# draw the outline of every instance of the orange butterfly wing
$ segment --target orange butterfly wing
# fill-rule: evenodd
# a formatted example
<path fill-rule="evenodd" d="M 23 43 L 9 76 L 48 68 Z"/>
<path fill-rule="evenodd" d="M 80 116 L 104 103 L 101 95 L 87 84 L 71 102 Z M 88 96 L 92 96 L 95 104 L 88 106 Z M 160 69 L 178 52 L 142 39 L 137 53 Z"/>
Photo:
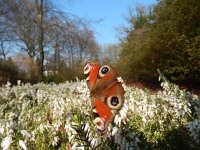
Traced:
<path fill-rule="evenodd" d="M 119 83 L 116 77 L 116 73 L 115 69 L 110 66 L 106 65 L 105 65 L 101 67 L 100 66 L 98 62 L 94 62 L 88 61 L 90 62 L 87 62 L 84 68 L 84 73 L 87 77 L 86 79 L 88 86 L 90 90 L 90 94 L 92 98 L 92 102 L 93 110 L 95 118 L 94 121 L 96 124 L 101 133 L 105 132 L 109 124 L 113 119 L 113 115 L 111 111 L 112 110 L 119 110 L 123 106 L 124 100 L 124 94 L 125 92 L 120 82 Z"/>

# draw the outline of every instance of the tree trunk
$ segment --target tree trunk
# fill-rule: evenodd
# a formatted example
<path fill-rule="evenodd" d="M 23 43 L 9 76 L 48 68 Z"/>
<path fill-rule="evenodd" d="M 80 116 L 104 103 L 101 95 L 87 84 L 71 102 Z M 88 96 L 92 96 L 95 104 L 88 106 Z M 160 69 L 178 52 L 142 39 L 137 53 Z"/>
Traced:
<path fill-rule="evenodd" d="M 3 57 L 3 61 L 7 60 L 6 59 L 6 54 L 4 49 L 3 40 L 1 40 L 1 47 L 2 53 L 1 54 Z"/>
<path fill-rule="evenodd" d="M 43 37 L 44 32 L 43 29 L 43 0 L 38 0 L 34 1 L 36 2 L 37 11 L 37 15 L 38 31 L 38 45 L 39 43 L 38 47 L 39 57 L 38 63 L 38 67 L 39 81 L 41 81 L 43 77 L 44 65 L 43 67 L 44 59 L 44 55 L 43 40 L 44 40 Z"/>
<path fill-rule="evenodd" d="M 56 70 L 57 72 L 60 68 L 60 48 L 58 43 L 56 43 L 54 47 L 54 73 L 56 73 Z"/>

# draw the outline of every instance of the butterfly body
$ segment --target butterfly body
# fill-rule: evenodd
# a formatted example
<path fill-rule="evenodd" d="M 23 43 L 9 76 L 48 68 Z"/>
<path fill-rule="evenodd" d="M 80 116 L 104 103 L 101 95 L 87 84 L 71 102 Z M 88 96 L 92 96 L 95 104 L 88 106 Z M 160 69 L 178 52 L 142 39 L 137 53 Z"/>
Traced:
<path fill-rule="evenodd" d="M 117 80 L 116 70 L 112 67 L 107 65 L 101 66 L 98 62 L 94 62 L 90 61 L 88 62 L 87 62 L 84 68 L 84 73 L 87 77 L 86 79 L 88 87 L 90 91 L 90 95 L 92 100 L 92 104 L 94 116 L 95 117 L 94 122 L 96 123 L 97 127 L 100 131 L 102 133 L 106 131 L 109 124 L 113 119 L 114 115 L 113 115 L 112 111 L 116 110 L 120 110 L 123 105 L 124 101 L 124 94 L 125 92 L 123 88 L 121 83 Z"/>

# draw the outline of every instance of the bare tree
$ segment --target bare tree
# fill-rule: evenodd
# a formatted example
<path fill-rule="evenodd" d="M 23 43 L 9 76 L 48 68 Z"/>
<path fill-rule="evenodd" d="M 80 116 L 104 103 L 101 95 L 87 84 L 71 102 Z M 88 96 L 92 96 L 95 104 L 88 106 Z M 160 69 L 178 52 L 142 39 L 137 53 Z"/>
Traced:
<path fill-rule="evenodd" d="M 37 23 L 38 27 L 37 25 L 38 29 L 38 49 L 39 55 L 38 66 L 39 80 L 42 80 L 43 76 L 44 66 L 43 67 L 44 63 L 44 44 L 43 46 L 44 42 L 44 37 L 43 22 L 43 4 L 44 6 L 43 0 L 35 0 L 37 11 Z"/>
<path fill-rule="evenodd" d="M 55 17 L 52 17 L 50 22 L 49 23 L 47 29 L 46 27 L 47 32 L 46 33 L 46 37 L 49 48 L 52 47 L 54 50 L 53 68 L 54 72 L 59 70 L 60 66 L 61 52 L 63 49 L 63 43 L 66 41 L 64 40 L 66 35 L 65 32 L 63 23 L 63 19 L 62 18 L 58 16 L 53 16 Z"/>
<path fill-rule="evenodd" d="M 2 16 L 8 13 L 9 9 L 8 5 L 4 2 L 7 0 L 0 0 L 0 16 Z"/>
<path fill-rule="evenodd" d="M 4 24 L 9 28 L 12 30 L 12 41 L 16 43 L 20 47 L 22 51 L 26 52 L 30 59 L 33 64 L 35 63 L 35 59 L 34 59 L 38 52 L 39 56 L 38 63 L 39 67 L 38 68 L 39 76 L 40 80 L 43 76 L 43 62 L 44 58 L 43 43 L 43 0 L 39 1 L 35 1 L 35 3 L 32 1 L 23 0 L 15 1 L 7 0 L 5 2 L 9 8 L 10 12 L 5 15 L 4 15 L 6 19 L 5 18 Z"/>
<path fill-rule="evenodd" d="M 1 55 L 4 62 L 6 59 L 6 57 L 9 52 L 9 50 L 6 50 L 4 44 L 5 43 L 3 39 L 0 39 L 0 57 Z"/>
<path fill-rule="evenodd" d="M 37 44 L 37 38 L 36 40 L 37 33 L 35 19 L 36 17 L 35 12 L 36 12 L 34 4 L 28 1 L 24 0 L 15 1 L 7 0 L 5 2 L 9 8 L 9 12 L 5 15 L 3 16 L 5 17 L 4 24 L 10 31 L 11 34 L 10 35 L 11 40 L 15 43 L 17 43 L 18 46 L 21 47 L 21 50 L 26 52 L 29 57 L 33 60 L 36 55 L 37 51 L 36 52 Z"/>
<path fill-rule="evenodd" d="M 5 44 L 5 43 L 8 39 L 8 33 L 5 32 L 7 32 L 7 28 L 4 23 L 5 18 L 4 16 L 7 12 L 8 14 L 8 9 L 6 3 L 5 5 L 4 0 L 0 0 L 0 25 L 1 23 L 0 28 L 0 57 L 3 57 L 1 58 L 4 62 L 6 59 L 6 55 L 7 55 L 9 51 L 7 49 L 6 51 Z"/>
<path fill-rule="evenodd" d="M 105 63 L 109 63 L 113 65 L 116 65 L 117 63 L 118 58 L 119 60 L 119 55 L 121 50 L 119 45 L 115 44 L 110 44 L 105 46 L 104 45 L 102 52 L 101 51 L 102 55 L 101 60 Z"/>
<path fill-rule="evenodd" d="M 6 51 L 6 35 L 10 35 L 8 39 L 16 45 L 26 57 L 28 56 L 30 60 L 28 64 L 32 61 L 32 66 L 37 63 L 37 71 L 39 76 L 39 80 L 43 79 L 44 63 L 48 62 L 48 64 L 53 66 L 54 71 L 59 71 L 61 64 L 69 69 L 77 71 L 83 69 L 80 69 L 86 59 L 91 58 L 97 58 L 98 56 L 99 47 L 96 41 L 95 42 L 94 34 L 90 28 L 88 23 L 84 20 L 70 14 L 66 14 L 61 11 L 54 8 L 50 3 L 50 1 L 38 0 L 33 1 L 29 0 L 0 0 L 0 4 L 3 3 L 0 7 L 0 23 L 3 23 L 0 27 L 0 52 L 1 56 L 5 59 L 8 51 Z M 32 73 L 30 72 L 31 75 L 36 70 L 32 70 Z M 44 61 L 44 59 L 48 59 L 50 61 Z"/>

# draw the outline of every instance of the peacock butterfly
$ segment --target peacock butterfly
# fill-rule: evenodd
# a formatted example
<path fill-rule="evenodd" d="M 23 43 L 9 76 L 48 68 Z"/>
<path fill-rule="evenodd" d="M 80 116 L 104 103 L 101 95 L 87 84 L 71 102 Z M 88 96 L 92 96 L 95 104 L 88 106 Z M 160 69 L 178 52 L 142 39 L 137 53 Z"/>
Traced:
<path fill-rule="evenodd" d="M 84 69 L 84 73 L 86 76 L 86 80 L 88 87 L 90 91 L 90 95 L 92 100 L 92 109 L 94 116 L 94 121 L 98 129 L 101 134 L 105 133 L 107 130 L 108 125 L 112 122 L 114 115 L 112 111 L 115 110 L 119 110 L 122 108 L 124 101 L 124 96 L 125 92 L 120 81 L 117 80 L 117 76 L 115 68 L 111 67 L 112 66 L 106 65 L 100 66 L 99 62 L 95 61 L 88 61 L 85 66 Z"/>

